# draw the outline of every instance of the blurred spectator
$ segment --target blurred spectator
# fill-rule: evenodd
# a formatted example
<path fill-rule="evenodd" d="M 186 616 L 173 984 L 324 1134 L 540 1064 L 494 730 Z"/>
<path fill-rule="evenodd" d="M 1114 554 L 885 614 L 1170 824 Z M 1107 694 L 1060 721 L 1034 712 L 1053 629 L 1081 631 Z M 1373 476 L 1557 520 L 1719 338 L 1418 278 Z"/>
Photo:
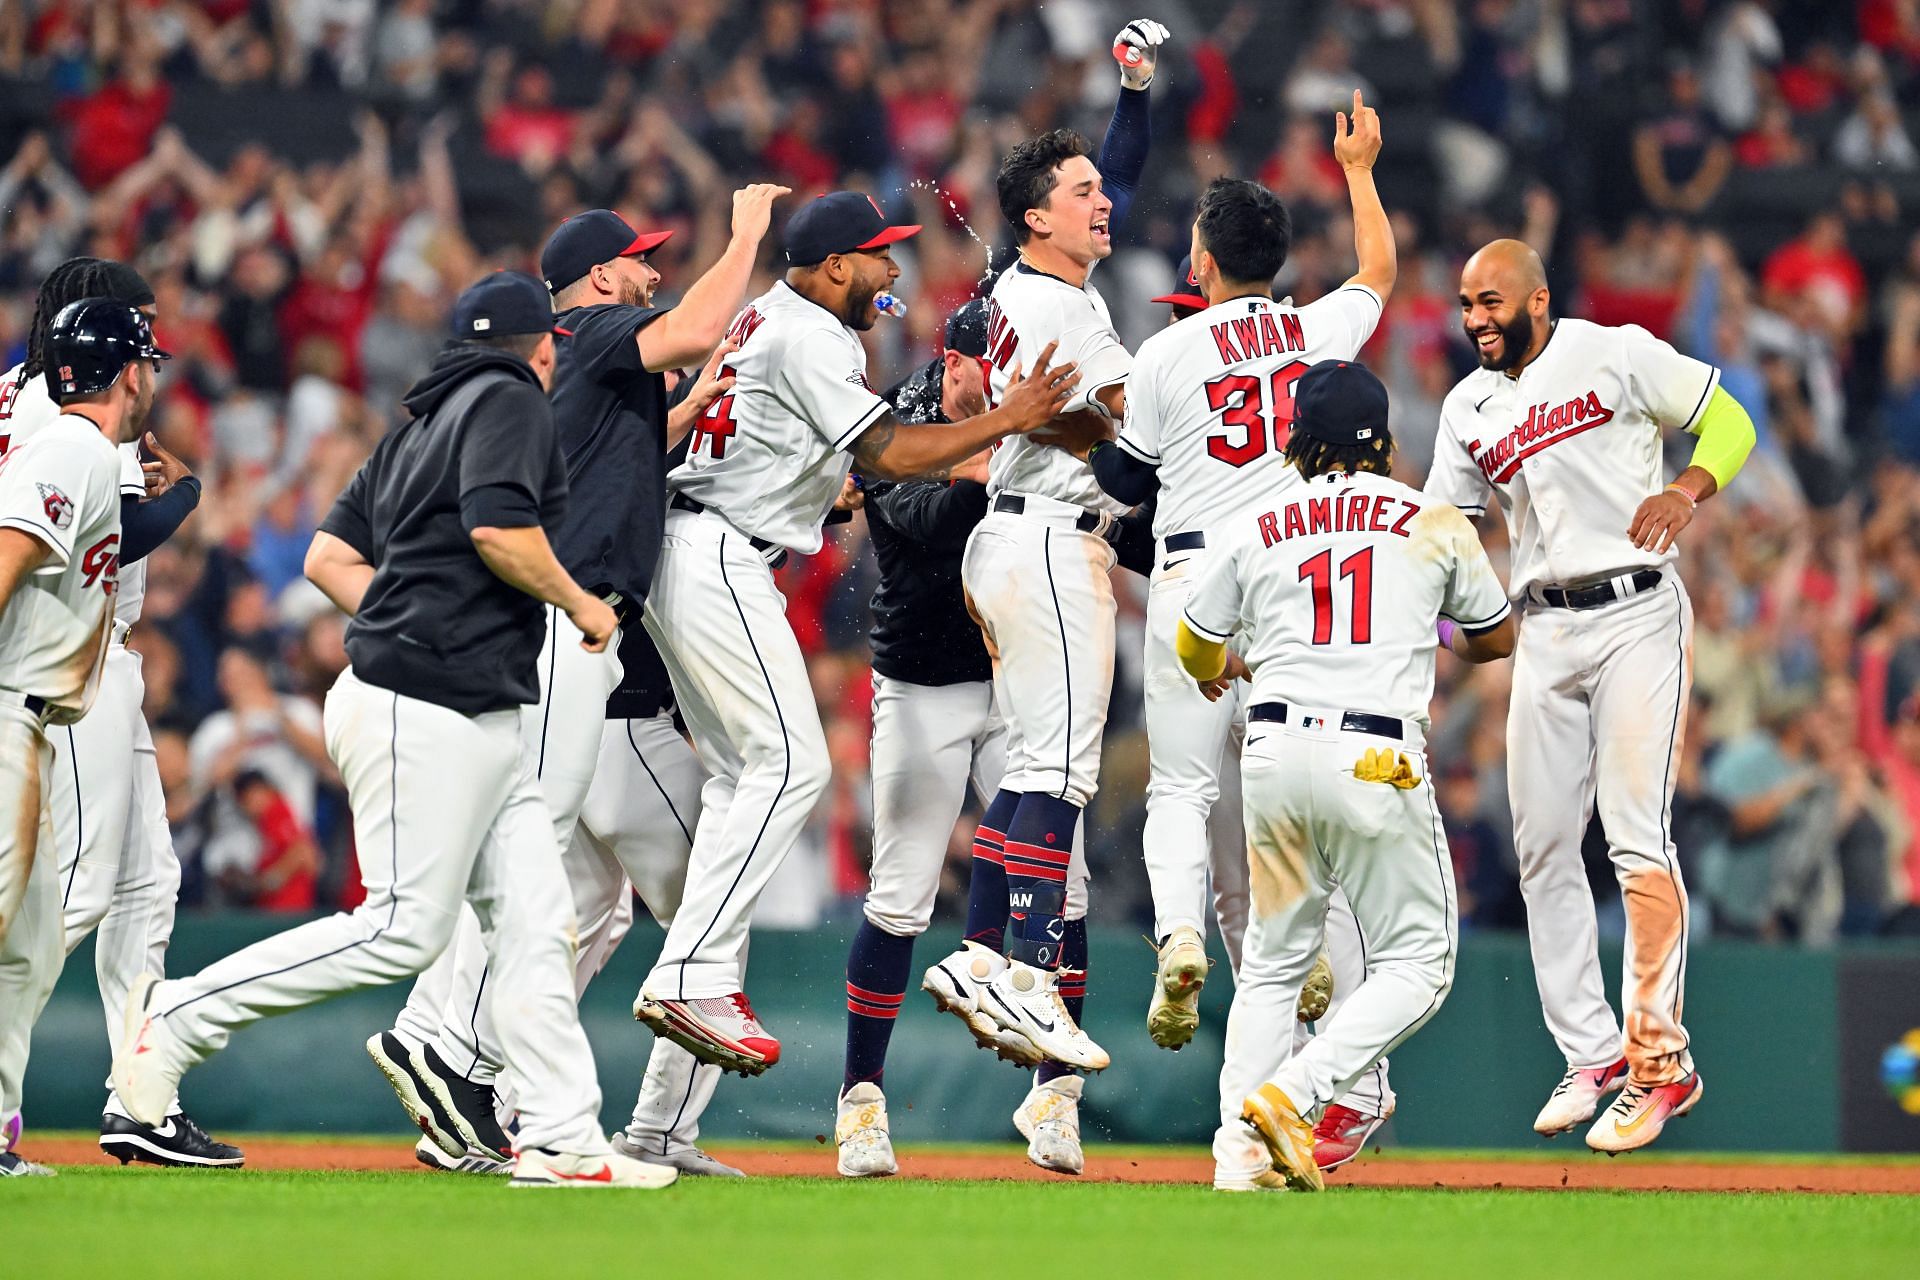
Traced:
<path fill-rule="evenodd" d="M 1731 151 L 1720 129 L 1702 104 L 1697 75 L 1689 64 L 1676 65 L 1667 75 L 1667 101 L 1663 110 L 1635 131 L 1633 146 L 1634 164 L 1644 196 L 1655 209 L 1688 215 L 1701 214 L 1718 195 L 1731 169 Z"/>
<path fill-rule="evenodd" d="M 1840 127 L 1833 140 L 1834 156 L 1841 164 L 1856 170 L 1888 169 L 1900 171 L 1913 170 L 1920 161 L 1891 94 L 1871 92 L 1864 95 L 1855 110 Z"/>

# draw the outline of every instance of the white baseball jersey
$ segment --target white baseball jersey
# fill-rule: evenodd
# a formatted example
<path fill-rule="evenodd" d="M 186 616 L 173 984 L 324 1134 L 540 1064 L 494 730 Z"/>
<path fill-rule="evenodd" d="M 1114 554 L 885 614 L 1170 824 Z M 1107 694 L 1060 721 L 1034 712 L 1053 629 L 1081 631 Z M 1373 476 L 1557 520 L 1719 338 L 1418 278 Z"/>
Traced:
<path fill-rule="evenodd" d="M 1015 366 L 1029 373 L 1048 344 L 1057 344 L 1050 365 L 1077 363 L 1080 381 L 1063 413 L 1090 409 L 1105 413 L 1093 398 L 1099 390 L 1126 381 L 1133 362 L 1114 329 L 1105 301 L 1090 282 L 1079 287 L 1020 262 L 1001 274 L 988 301 L 988 397 L 991 404 L 1001 403 Z M 1118 515 L 1130 509 L 1103 492 L 1087 464 L 1063 450 L 1014 435 L 997 444 L 989 461 L 989 496 L 1006 492 L 1040 496 Z"/>
<path fill-rule="evenodd" d="M 1444 400 L 1427 494 L 1475 515 L 1487 509 L 1489 493 L 1495 494 L 1514 534 L 1510 589 L 1517 600 L 1535 585 L 1579 583 L 1665 563 L 1678 553 L 1635 548 L 1627 533 L 1639 504 L 1663 488 L 1661 428 L 1695 431 L 1720 377 L 1717 368 L 1683 355 L 1639 326 L 1605 327 L 1580 319 L 1560 318 L 1540 354 L 1515 377 L 1480 368 L 1461 381 Z"/>
<path fill-rule="evenodd" d="M 112 604 L 117 583 L 120 525 L 116 451 L 90 420 L 63 414 L 0 458 L 0 527 L 25 530 L 49 548 L 49 558 L 20 584 L 0 615 L 0 686 L 41 697 L 56 709 L 49 719 L 68 724 L 82 717 L 91 704 L 111 631 Z"/>
<path fill-rule="evenodd" d="M 890 408 L 867 384 L 865 350 L 852 328 L 781 281 L 747 306 L 733 321 L 727 336 L 741 344 L 721 372 L 736 379 L 733 390 L 717 398 L 695 425 L 686 458 L 668 477 L 668 488 L 723 514 L 737 529 L 796 551 L 813 554 L 822 544 L 821 528 L 853 464 L 848 448 Z"/>
<path fill-rule="evenodd" d="M 1224 526 L 1224 551 L 1213 554 L 1185 609 L 1185 622 L 1200 637 L 1223 643 L 1245 617 L 1251 634 L 1245 658 L 1253 674 L 1252 699 L 1388 714 L 1426 725 L 1433 686 L 1436 618 L 1444 617 L 1475 631 L 1494 627 L 1511 608 L 1472 526 L 1463 514 L 1389 478 L 1363 473 L 1321 475 L 1268 506 L 1241 513 Z"/>
<path fill-rule="evenodd" d="M 1383 310 L 1378 294 L 1364 285 L 1350 284 L 1301 309 L 1266 297 L 1235 298 L 1202 311 L 1152 335 L 1141 345 L 1129 378 L 1125 420 L 1116 443 L 1130 455 L 1158 469 L 1160 487 L 1155 520 L 1156 537 L 1204 529 L 1255 504 L 1273 501 L 1277 490 L 1298 481 L 1298 471 L 1284 461 L 1283 451 L 1292 419 L 1295 383 L 1311 365 L 1326 360 L 1352 360 L 1373 332 Z"/>
<path fill-rule="evenodd" d="M 52 400 L 44 377 L 23 378 L 21 366 L 16 366 L 0 379 L 0 455 L 33 435 L 59 417 L 60 409 Z M 129 627 L 138 621 L 143 603 L 146 565 L 143 560 L 120 566 L 114 609 L 115 619 Z M 119 445 L 119 493 L 139 499 L 145 497 L 145 481 L 137 442 Z"/>

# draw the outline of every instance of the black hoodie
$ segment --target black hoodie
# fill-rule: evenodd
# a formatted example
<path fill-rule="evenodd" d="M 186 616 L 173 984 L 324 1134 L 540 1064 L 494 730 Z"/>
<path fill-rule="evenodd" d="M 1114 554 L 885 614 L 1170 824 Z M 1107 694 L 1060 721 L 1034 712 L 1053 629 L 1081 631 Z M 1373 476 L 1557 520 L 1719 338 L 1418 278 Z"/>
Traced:
<path fill-rule="evenodd" d="M 375 574 L 345 637 L 355 676 L 370 684 L 472 715 L 539 701 L 536 659 L 546 634 L 542 604 L 496 577 L 480 558 L 469 537 L 474 527 L 554 527 L 565 514 L 568 486 L 547 396 L 528 363 L 502 351 L 456 341 L 443 350 L 429 373 L 402 399 L 413 419 L 390 432 L 350 483 L 320 528 L 352 546 L 375 567 Z"/>

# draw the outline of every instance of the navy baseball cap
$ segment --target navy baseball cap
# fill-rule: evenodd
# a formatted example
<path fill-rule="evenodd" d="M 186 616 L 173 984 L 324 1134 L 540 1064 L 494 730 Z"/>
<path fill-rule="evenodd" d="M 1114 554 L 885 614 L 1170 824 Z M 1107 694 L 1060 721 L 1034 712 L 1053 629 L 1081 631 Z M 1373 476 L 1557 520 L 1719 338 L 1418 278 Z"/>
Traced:
<path fill-rule="evenodd" d="M 1387 433 L 1388 393 L 1381 380 L 1362 364 L 1348 361 L 1324 361 L 1310 367 L 1296 382 L 1292 431 L 1324 443 L 1340 446 L 1368 443 Z"/>
<path fill-rule="evenodd" d="M 1190 256 L 1182 258 L 1178 270 L 1178 285 L 1175 291 L 1150 299 L 1154 303 L 1160 303 L 1196 309 L 1206 309 L 1209 305 L 1208 300 L 1200 293 Z"/>
<path fill-rule="evenodd" d="M 946 321 L 944 336 L 944 347 L 974 358 L 984 358 L 987 352 L 987 303 L 982 299 L 975 298 L 956 309 Z"/>
<path fill-rule="evenodd" d="M 843 190 L 818 197 L 795 212 L 787 221 L 783 236 L 786 260 L 794 266 L 810 266 L 823 261 L 829 256 L 879 248 L 912 236 L 921 231 L 921 225 L 889 225 L 883 212 L 869 195 Z"/>
<path fill-rule="evenodd" d="M 485 277 L 462 292 L 454 303 L 452 329 L 455 338 L 489 337 L 557 332 L 549 294 L 539 281 L 521 272 L 499 271 Z"/>
<path fill-rule="evenodd" d="M 637 256 L 651 251 L 671 237 L 673 231 L 636 232 L 618 213 L 600 208 L 564 220 L 548 238 L 541 255 L 540 270 L 549 292 L 557 292 L 585 276 L 593 267 L 620 257 Z"/>

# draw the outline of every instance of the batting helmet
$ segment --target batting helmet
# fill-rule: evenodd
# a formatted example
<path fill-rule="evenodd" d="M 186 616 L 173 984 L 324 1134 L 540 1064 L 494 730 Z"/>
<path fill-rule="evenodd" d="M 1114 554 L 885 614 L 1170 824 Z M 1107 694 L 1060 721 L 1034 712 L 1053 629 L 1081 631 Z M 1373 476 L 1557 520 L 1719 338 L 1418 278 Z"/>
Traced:
<path fill-rule="evenodd" d="M 97 296 L 70 303 L 55 316 L 47 337 L 46 374 L 52 397 L 56 402 L 101 392 L 112 386 L 127 365 L 138 359 L 164 360 L 172 357 L 157 347 L 149 320 L 131 304 Z"/>

